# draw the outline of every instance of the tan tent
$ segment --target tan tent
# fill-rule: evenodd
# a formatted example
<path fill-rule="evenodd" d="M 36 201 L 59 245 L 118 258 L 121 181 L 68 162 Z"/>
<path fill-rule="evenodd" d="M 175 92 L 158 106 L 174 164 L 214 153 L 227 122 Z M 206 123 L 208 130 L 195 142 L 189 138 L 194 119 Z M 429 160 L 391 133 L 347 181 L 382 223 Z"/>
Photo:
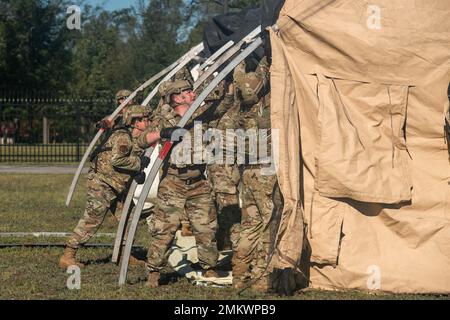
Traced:
<path fill-rule="evenodd" d="M 450 0 L 374 0 L 369 2 L 360 0 L 286 0 L 275 29 L 271 30 L 273 56 L 272 75 L 272 128 L 279 128 L 279 179 L 285 202 L 278 250 L 273 261 L 276 267 L 292 267 L 299 262 L 303 220 L 307 228 L 304 247 L 310 252 L 310 286 L 315 288 L 376 290 L 411 293 L 450 293 L 450 165 L 444 130 L 444 115 L 449 106 L 447 91 L 450 79 Z"/>

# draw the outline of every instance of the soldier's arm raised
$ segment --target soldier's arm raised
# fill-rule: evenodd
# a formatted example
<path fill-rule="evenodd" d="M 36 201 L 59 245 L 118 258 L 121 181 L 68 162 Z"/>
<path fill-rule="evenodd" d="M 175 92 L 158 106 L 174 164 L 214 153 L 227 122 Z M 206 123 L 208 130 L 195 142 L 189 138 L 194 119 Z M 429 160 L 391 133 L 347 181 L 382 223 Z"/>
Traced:
<path fill-rule="evenodd" d="M 154 124 L 147 128 L 137 139 L 137 143 L 140 148 L 146 149 L 158 142 L 161 139 L 160 134 L 160 130 L 159 126 L 160 122 L 159 120 L 155 120 Z"/>
<path fill-rule="evenodd" d="M 231 82 L 228 85 L 227 91 L 224 96 L 224 98 L 217 107 L 214 111 L 214 115 L 215 117 L 220 119 L 221 118 L 225 115 L 227 111 L 233 107 L 234 103 L 234 86 Z"/>
<path fill-rule="evenodd" d="M 162 118 L 155 119 L 155 124 L 142 133 L 140 137 L 136 140 L 139 147 L 144 149 L 148 148 L 158 142 L 162 139 L 170 139 L 174 131 L 180 128 L 175 126 L 169 121 L 168 121 L 161 117 Z"/>
<path fill-rule="evenodd" d="M 194 114 L 192 118 L 191 122 L 195 121 L 199 121 L 207 122 L 222 118 L 227 111 L 234 105 L 234 86 L 232 83 L 228 83 L 226 89 L 223 99 L 219 102 L 215 102 L 218 104 L 215 108 L 214 106 L 210 108 L 206 103 L 204 106 L 198 108 Z"/>
<path fill-rule="evenodd" d="M 173 133 L 177 130 L 181 129 L 183 128 L 177 127 L 166 127 L 168 128 L 164 128 L 159 131 L 151 131 L 147 133 L 144 132 L 143 137 L 143 138 L 138 140 L 138 145 L 142 148 L 147 148 L 158 142 L 162 139 L 167 139 L 167 140 L 171 139 Z"/>
<path fill-rule="evenodd" d="M 140 148 L 146 149 L 158 142 L 159 142 L 160 138 L 159 131 L 154 131 L 154 129 L 150 130 L 151 129 L 148 129 L 142 133 L 137 140 L 137 143 Z"/>

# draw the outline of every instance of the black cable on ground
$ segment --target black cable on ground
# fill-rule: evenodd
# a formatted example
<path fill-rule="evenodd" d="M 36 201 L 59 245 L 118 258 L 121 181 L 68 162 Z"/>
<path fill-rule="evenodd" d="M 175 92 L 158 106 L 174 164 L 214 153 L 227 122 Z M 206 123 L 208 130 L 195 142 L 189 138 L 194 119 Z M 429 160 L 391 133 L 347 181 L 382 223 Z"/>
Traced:
<path fill-rule="evenodd" d="M 64 243 L 49 243 L 35 244 L 31 244 L 9 243 L 11 244 L 5 243 L 0 243 L 0 248 L 17 247 L 23 247 L 32 248 L 37 247 L 35 248 L 46 247 L 64 247 L 67 245 Z M 103 244 L 95 243 L 93 244 L 89 244 L 83 245 L 83 248 L 97 248 L 112 247 L 115 245 L 113 244 Z M 133 248 L 143 248 L 143 246 L 135 245 L 134 244 Z"/>

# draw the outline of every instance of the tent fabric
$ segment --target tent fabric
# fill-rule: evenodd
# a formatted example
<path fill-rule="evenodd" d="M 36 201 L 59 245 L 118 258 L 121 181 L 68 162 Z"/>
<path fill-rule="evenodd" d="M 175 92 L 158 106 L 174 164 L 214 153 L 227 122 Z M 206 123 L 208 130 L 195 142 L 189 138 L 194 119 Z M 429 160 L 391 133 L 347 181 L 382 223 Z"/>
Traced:
<path fill-rule="evenodd" d="M 271 127 L 279 130 L 278 171 L 279 183 L 285 201 L 277 252 L 274 258 L 274 268 L 295 268 L 300 264 L 300 250 L 291 241 L 302 236 L 303 228 L 294 222 L 304 220 L 306 227 L 304 252 L 309 258 L 308 270 L 310 286 L 314 288 L 376 290 L 399 293 L 450 293 L 450 165 L 444 127 L 445 114 L 449 107 L 447 91 L 450 80 L 450 2 L 446 0 L 374 0 L 369 3 L 362 0 L 286 0 L 275 28 L 271 30 L 272 59 L 271 78 Z"/>

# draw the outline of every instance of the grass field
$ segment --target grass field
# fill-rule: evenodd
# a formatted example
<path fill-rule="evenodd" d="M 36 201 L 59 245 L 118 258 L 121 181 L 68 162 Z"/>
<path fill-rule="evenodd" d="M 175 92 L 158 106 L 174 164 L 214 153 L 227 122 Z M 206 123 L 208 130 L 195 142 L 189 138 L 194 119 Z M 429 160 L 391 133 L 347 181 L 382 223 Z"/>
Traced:
<path fill-rule="evenodd" d="M 139 267 L 131 270 L 129 274 L 129 283 L 122 287 L 117 286 L 119 267 L 110 262 L 112 248 L 87 248 L 80 251 L 80 259 L 87 264 L 81 275 L 81 290 L 70 290 L 66 288 L 66 282 L 69 275 L 57 268 L 57 261 L 63 249 L 56 247 L 33 248 L 27 247 L 0 247 L 0 299 L 209 299 L 278 299 L 273 295 L 265 295 L 249 290 L 238 296 L 237 291 L 231 288 L 195 287 L 184 278 L 157 289 L 149 289 L 144 286 L 146 278 L 145 269 Z M 71 231 L 82 214 L 84 203 L 84 179 L 80 183 L 70 208 L 65 207 L 64 201 L 72 176 L 68 175 L 17 175 L 1 174 L 0 179 L 0 232 Z M 335 292 L 326 292 L 315 290 L 307 290 L 299 293 L 288 299 L 449 299 L 445 296 L 369 294 L 355 291 Z M 24 239 L 0 238 L 1 243 L 61 243 L 64 239 L 48 239 L 36 238 Z M 142 222 L 138 231 L 137 244 L 143 246 L 146 242 L 146 224 Z M 112 219 L 107 219 L 99 232 L 115 232 L 115 226 Z M 111 243 L 112 239 L 101 238 L 93 240 L 98 243 Z M 146 250 L 140 249 L 135 253 L 145 258 Z"/>

